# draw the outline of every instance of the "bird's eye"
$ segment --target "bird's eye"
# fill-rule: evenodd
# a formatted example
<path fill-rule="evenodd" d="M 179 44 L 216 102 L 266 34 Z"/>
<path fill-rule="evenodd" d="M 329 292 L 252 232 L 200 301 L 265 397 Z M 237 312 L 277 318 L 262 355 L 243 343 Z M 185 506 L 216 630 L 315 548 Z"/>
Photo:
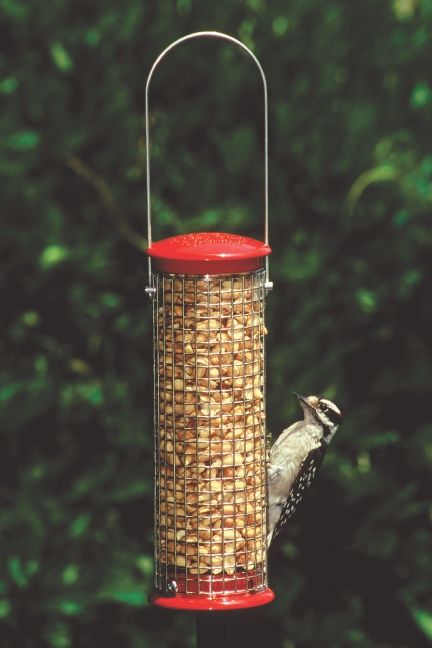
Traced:
<path fill-rule="evenodd" d="M 320 405 L 320 409 L 323 413 L 327 413 L 329 410 L 328 406 L 324 404 L 321 403 Z"/>

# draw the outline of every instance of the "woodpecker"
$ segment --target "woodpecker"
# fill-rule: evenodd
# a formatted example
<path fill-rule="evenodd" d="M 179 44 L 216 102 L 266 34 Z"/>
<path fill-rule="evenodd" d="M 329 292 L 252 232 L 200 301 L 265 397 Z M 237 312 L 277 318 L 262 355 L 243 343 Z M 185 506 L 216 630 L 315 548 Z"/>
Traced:
<path fill-rule="evenodd" d="M 267 538 L 267 546 L 279 534 L 295 511 L 303 496 L 304 492 L 311 484 L 323 460 L 327 448 L 335 434 L 342 419 L 342 415 L 338 407 L 332 401 L 314 396 L 305 397 L 293 392 L 303 410 L 304 420 L 296 422 L 283 431 L 270 450 L 268 474 L 269 508 L 269 530 Z"/>

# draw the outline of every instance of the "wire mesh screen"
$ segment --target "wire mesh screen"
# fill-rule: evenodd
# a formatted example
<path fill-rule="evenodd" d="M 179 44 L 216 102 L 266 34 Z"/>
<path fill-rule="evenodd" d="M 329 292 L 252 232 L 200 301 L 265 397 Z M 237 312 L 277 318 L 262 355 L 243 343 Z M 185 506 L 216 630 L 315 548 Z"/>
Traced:
<path fill-rule="evenodd" d="M 264 348 L 264 305 L 265 299 L 264 271 L 234 275 L 202 276 L 153 274 L 156 291 L 154 306 L 155 422 L 155 577 L 157 589 L 188 594 L 218 594 L 259 591 L 267 586 L 266 561 L 266 462 Z"/>

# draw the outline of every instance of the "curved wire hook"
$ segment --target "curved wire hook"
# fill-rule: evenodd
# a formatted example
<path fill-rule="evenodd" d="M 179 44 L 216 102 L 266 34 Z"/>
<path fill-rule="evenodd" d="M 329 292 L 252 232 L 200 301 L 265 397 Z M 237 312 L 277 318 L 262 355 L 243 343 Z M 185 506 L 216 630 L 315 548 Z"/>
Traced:
<path fill-rule="evenodd" d="M 259 61 L 253 52 L 239 40 L 225 33 L 214 31 L 201 31 L 189 34 L 174 41 L 161 52 L 154 62 L 148 75 L 145 88 L 145 127 L 146 149 L 146 176 L 147 198 L 147 217 L 148 245 L 150 248 L 152 241 L 151 208 L 150 154 L 149 109 L 149 94 L 150 82 L 157 67 L 164 57 L 173 49 L 178 45 L 186 41 L 201 37 L 206 38 L 215 38 L 227 41 L 236 45 L 246 52 L 252 59 L 255 63 L 260 73 L 263 85 L 264 103 L 264 241 L 268 244 L 269 231 L 268 224 L 268 95 L 266 78 L 262 67 Z M 269 277 L 269 272 L 268 257 L 266 257 L 266 283 L 270 284 Z M 151 260 L 149 256 L 149 282 L 151 285 Z"/>

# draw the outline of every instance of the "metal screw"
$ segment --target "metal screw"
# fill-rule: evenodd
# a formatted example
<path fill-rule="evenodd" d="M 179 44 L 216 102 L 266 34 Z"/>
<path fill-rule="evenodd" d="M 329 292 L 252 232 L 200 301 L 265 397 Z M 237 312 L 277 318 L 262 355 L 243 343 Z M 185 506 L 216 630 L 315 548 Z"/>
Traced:
<path fill-rule="evenodd" d="M 145 293 L 150 297 L 148 298 L 153 299 L 156 293 L 156 288 L 152 286 L 146 286 L 145 289 Z"/>
<path fill-rule="evenodd" d="M 167 592 L 173 594 L 174 594 L 177 592 L 178 588 L 177 584 L 175 580 L 174 580 L 167 582 Z"/>

